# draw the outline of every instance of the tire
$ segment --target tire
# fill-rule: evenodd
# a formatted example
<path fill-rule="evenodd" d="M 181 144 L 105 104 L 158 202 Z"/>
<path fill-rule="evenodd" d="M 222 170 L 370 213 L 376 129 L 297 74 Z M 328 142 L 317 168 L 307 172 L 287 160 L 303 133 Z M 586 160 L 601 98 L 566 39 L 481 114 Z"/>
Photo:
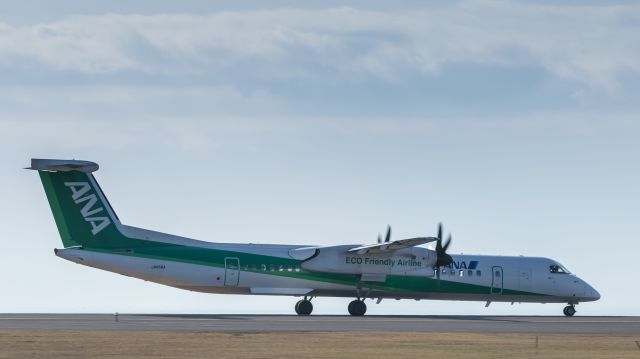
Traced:
<path fill-rule="evenodd" d="M 313 310 L 313 306 L 311 302 L 308 300 L 301 300 L 296 303 L 295 308 L 297 314 L 306 316 L 311 314 Z"/>
<path fill-rule="evenodd" d="M 348 306 L 348 311 L 351 316 L 363 316 L 366 312 L 367 308 L 365 303 L 363 301 L 357 300 L 353 300 L 355 301 L 350 302 Z"/>
<path fill-rule="evenodd" d="M 301 301 L 297 301 L 299 302 L 296 302 L 295 306 L 295 310 L 296 314 L 301 315 L 300 311 L 299 310 L 299 306 Z"/>
<path fill-rule="evenodd" d="M 574 316 L 576 312 L 575 307 L 573 306 L 566 306 L 563 311 L 564 315 L 570 317 Z"/>

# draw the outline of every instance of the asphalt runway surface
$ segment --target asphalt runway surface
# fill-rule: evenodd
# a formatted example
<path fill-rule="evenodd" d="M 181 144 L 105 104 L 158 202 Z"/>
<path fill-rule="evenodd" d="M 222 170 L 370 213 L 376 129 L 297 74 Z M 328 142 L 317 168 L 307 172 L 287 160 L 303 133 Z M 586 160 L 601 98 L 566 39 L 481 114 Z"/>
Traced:
<path fill-rule="evenodd" d="M 575 317 L 569 318 L 558 316 L 549 317 L 537 316 L 370 316 L 359 317 L 318 315 L 302 317 L 291 315 L 221 315 L 173 314 L 119 314 L 116 319 L 116 314 L 0 314 L 0 330 L 133 330 L 178 331 L 233 332 L 330 332 L 353 331 L 388 332 L 460 332 L 483 333 L 551 333 L 640 335 L 640 317 Z"/>

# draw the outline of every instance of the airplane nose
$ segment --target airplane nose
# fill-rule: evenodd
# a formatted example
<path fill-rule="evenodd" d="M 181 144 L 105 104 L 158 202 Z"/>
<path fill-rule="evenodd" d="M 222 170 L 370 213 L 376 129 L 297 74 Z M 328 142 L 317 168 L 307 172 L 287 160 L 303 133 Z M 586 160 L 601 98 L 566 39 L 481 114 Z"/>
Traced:
<path fill-rule="evenodd" d="M 588 301 L 596 301 L 600 299 L 601 297 L 599 292 L 591 286 L 585 282 L 584 284 L 585 286 L 585 300 Z"/>

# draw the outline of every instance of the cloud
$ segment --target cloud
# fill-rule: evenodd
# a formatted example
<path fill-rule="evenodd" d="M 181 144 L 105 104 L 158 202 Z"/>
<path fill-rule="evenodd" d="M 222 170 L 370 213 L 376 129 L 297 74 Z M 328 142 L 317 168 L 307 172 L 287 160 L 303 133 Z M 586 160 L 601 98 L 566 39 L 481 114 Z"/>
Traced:
<path fill-rule="evenodd" d="M 115 119 L 104 118 L 92 119 L 77 117 L 62 118 L 58 116 L 51 116 L 46 118 L 26 117 L 11 119 L 0 116 L 0 142 L 7 152 L 21 152 L 15 148 L 28 148 L 30 152 L 40 148 L 54 149 L 58 151 L 93 150 L 112 152 L 127 152 L 134 149 L 140 151 L 152 149 L 187 152 L 191 153 L 200 152 L 205 153 L 236 146 L 247 148 L 260 139 L 310 131 L 305 126 L 312 125 L 312 129 L 321 129 L 326 126 L 312 120 L 283 119 L 227 118 L 222 117 L 214 118 L 174 117 L 144 118 L 132 116 Z"/>
<path fill-rule="evenodd" d="M 237 149 L 256 151 L 265 150 L 275 144 L 295 147 L 301 143 L 321 141 L 322 146 L 339 141 L 383 144 L 389 141 L 406 141 L 410 139 L 431 142 L 449 141 L 456 146 L 460 143 L 474 142 L 481 138 L 524 138 L 564 138 L 569 141 L 581 138 L 604 139 L 627 137 L 635 139 L 640 131 L 636 113 L 543 112 L 511 117 L 472 118 L 468 117 L 444 118 L 349 118 L 327 117 L 282 118 L 168 117 L 152 118 L 126 117 L 116 120 L 105 118 L 88 120 L 80 117 L 66 118 L 59 117 L 7 119 L 0 117 L 0 143 L 7 147 L 4 152 L 21 152 L 15 148 L 26 148 L 30 151 L 40 148 L 59 151 L 93 150 L 124 153 L 156 149 L 160 151 L 178 151 L 186 153 L 208 153 L 227 150 L 233 152 Z"/>
<path fill-rule="evenodd" d="M 463 64 L 540 67 L 557 79 L 581 83 L 593 88 L 615 89 L 626 75 L 640 73 L 640 47 L 637 40 L 640 36 L 639 5 L 593 6 L 567 6 L 485 1 L 481 2 L 462 2 L 446 7 L 424 7 L 411 10 L 382 11 L 347 8 L 319 9 L 288 9 L 214 13 L 201 15 L 175 14 L 144 15 L 110 14 L 95 16 L 71 16 L 58 21 L 27 26 L 0 25 L 0 68 L 4 71 L 29 71 L 35 69 L 93 75 L 128 72 L 152 76 L 203 77 L 231 82 L 249 78 L 255 80 L 296 80 L 346 83 L 371 78 L 389 82 L 403 81 L 407 78 L 438 75 L 450 65 Z"/>

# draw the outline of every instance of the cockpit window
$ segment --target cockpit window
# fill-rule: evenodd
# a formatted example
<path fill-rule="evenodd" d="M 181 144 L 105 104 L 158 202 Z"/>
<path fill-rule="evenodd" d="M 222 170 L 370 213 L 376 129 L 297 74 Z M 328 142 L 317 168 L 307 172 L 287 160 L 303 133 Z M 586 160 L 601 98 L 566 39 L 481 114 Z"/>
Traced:
<path fill-rule="evenodd" d="M 553 264 L 549 266 L 549 269 L 550 273 L 565 274 L 569 274 L 569 272 L 567 269 L 562 266 L 558 264 Z"/>

